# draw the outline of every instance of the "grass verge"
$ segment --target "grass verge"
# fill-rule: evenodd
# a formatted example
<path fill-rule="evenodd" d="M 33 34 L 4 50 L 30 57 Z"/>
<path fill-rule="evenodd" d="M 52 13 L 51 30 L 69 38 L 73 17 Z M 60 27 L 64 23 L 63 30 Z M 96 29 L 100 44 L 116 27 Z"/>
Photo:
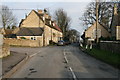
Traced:
<path fill-rule="evenodd" d="M 98 59 L 113 66 L 120 69 L 120 54 L 116 53 L 112 53 L 112 52 L 98 49 L 94 48 L 91 50 L 89 49 L 85 50 L 86 53 L 96 58 L 97 59 Z"/>

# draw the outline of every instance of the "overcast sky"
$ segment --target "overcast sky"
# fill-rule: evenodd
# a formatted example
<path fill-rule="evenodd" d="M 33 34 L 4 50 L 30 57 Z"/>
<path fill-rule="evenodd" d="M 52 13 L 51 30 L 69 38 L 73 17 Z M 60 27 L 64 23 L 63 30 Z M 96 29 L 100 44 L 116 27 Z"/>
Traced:
<path fill-rule="evenodd" d="M 45 2 L 46 0 L 43 2 L 38 2 L 34 0 L 34 2 L 28 1 L 30 2 L 19 2 L 20 1 L 18 0 L 18 2 L 16 2 L 12 1 L 14 2 L 8 0 L 8 3 L 7 1 L 2 3 L 2 5 L 7 5 L 11 10 L 12 8 L 12 10 L 18 21 L 18 23 L 22 20 L 20 19 L 24 19 L 25 18 L 25 14 L 29 14 L 32 9 L 37 9 L 35 10 L 40 9 L 44 10 L 42 9 L 46 8 L 49 9 L 50 14 L 53 16 L 54 11 L 60 8 L 62 8 L 67 12 L 68 16 L 72 19 L 71 21 L 71 25 L 70 27 L 74 29 L 75 29 L 81 33 L 82 33 L 84 29 L 82 23 L 79 19 L 79 16 L 80 18 L 83 14 L 87 6 L 90 2 L 86 0 L 85 2 L 58 2 L 60 1 L 56 2 Z M 23 10 L 24 9 L 28 9 L 27 10 Z M 21 10 L 19 9 L 23 9 Z"/>

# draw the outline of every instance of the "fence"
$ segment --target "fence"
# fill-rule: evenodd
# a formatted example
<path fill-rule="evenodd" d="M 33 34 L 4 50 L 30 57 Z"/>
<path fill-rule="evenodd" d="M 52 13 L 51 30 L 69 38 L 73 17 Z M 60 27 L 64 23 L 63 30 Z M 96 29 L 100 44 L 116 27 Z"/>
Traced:
<path fill-rule="evenodd" d="M 104 41 L 100 42 L 100 49 L 113 52 L 116 53 L 120 53 L 120 42 L 114 41 Z"/>

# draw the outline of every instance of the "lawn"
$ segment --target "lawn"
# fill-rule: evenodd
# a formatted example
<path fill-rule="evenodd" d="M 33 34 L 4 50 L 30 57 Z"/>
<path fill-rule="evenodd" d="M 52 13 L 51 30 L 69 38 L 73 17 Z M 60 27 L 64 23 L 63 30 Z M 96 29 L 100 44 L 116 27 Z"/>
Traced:
<path fill-rule="evenodd" d="M 109 51 L 106 51 L 98 49 L 93 48 L 92 50 L 88 49 L 84 51 L 88 52 L 86 53 L 98 59 L 111 65 L 120 69 L 120 54 L 116 53 L 113 53 Z"/>

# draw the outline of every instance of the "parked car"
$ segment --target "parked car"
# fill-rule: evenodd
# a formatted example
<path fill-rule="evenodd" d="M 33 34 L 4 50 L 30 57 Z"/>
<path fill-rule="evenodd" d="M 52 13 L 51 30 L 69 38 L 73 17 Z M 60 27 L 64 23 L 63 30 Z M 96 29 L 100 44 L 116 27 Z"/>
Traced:
<path fill-rule="evenodd" d="M 58 41 L 57 45 L 60 46 L 66 45 L 64 44 L 66 43 L 62 40 Z"/>

